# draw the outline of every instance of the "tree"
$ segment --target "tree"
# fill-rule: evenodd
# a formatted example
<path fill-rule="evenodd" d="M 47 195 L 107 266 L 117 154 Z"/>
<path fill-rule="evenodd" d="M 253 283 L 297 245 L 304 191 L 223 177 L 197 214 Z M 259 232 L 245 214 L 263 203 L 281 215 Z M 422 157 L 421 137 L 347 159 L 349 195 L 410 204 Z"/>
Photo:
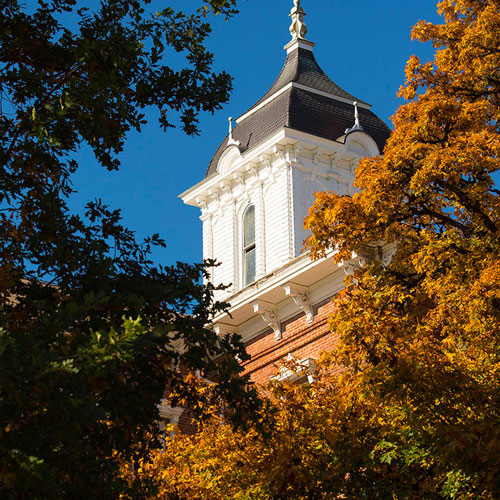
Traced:
<path fill-rule="evenodd" d="M 73 155 L 82 146 L 91 147 L 100 165 L 110 170 L 119 168 L 119 155 L 129 130 L 140 130 L 145 121 L 142 110 L 149 105 L 158 108 L 162 128 L 172 127 L 177 114 L 186 133 L 196 134 L 197 112 L 217 110 L 228 98 L 231 87 L 230 75 L 211 73 L 212 56 L 203 45 L 210 30 L 208 16 L 215 14 L 230 16 L 235 13 L 235 0 L 203 0 L 194 14 L 184 14 L 169 7 L 152 14 L 148 0 L 107 0 L 93 11 L 78 7 L 76 0 L 51 0 L 28 6 L 14 0 L 0 2 L 0 84 L 2 100 L 0 132 L 0 496 L 7 499 L 116 498 L 125 485 L 117 473 L 120 459 L 139 458 L 151 444 L 143 438 L 155 429 L 158 404 L 167 388 L 188 403 L 197 395 L 177 366 L 180 362 L 187 372 L 200 370 L 219 380 L 217 396 L 243 411 L 253 396 L 245 391 L 245 381 L 234 376 L 240 370 L 234 356 L 245 356 L 237 336 L 218 338 L 207 327 L 213 315 L 225 306 L 213 302 L 213 286 L 201 282 L 208 264 L 155 267 L 149 256 L 152 246 L 164 244 L 157 234 L 140 243 L 121 223 L 119 211 L 110 209 L 99 200 L 88 203 L 85 217 L 70 213 L 66 201 L 72 190 L 71 176 L 79 167 Z M 167 65 L 169 50 L 185 54 L 185 68 L 173 69 Z"/>
<path fill-rule="evenodd" d="M 437 50 L 434 61 L 423 64 L 413 56 L 406 67 L 407 82 L 399 93 L 408 100 L 393 116 L 394 130 L 381 157 L 362 160 L 356 172 L 357 195 L 345 198 L 334 193 L 319 193 L 305 225 L 313 231 L 308 244 L 314 256 L 322 256 L 327 249 L 336 248 L 338 262 L 364 255 L 364 260 L 338 297 L 330 328 L 340 337 L 337 349 L 323 356 L 317 382 L 310 388 L 280 389 L 267 411 L 274 415 L 264 435 L 232 431 L 229 426 L 210 427 L 207 435 L 173 442 L 179 456 L 178 463 L 162 456 L 156 478 L 174 477 L 182 498 L 230 498 L 469 499 L 493 500 L 500 497 L 498 454 L 500 439 L 500 192 L 495 184 L 500 166 L 500 2 L 496 0 L 443 0 L 437 5 L 445 21 L 440 26 L 420 21 L 412 32 L 415 39 L 432 42 Z M 393 244 L 395 252 L 390 263 L 376 258 L 381 242 Z M 335 374 L 335 367 L 342 367 L 342 375 Z M 206 485 L 215 484 L 213 495 Z M 194 476 L 188 481 L 186 469 Z"/>
<path fill-rule="evenodd" d="M 388 267 L 375 262 L 358 272 L 356 287 L 343 294 L 331 324 L 342 338 L 335 360 L 352 368 L 354 379 L 363 378 L 372 395 L 383 403 L 381 435 L 394 451 L 394 460 L 405 466 L 415 460 L 414 451 L 418 451 L 423 470 L 418 477 L 424 491 L 429 481 L 455 498 L 497 498 L 500 492 L 495 453 L 500 441 L 499 415 L 500 293 L 500 217 L 499 192 L 494 182 L 500 166 L 499 116 L 500 112 L 500 2 L 492 1 L 445 0 L 437 5 L 446 22 L 442 26 L 421 22 L 413 29 L 413 36 L 422 41 L 432 41 L 437 50 L 434 62 L 423 64 L 413 56 L 406 67 L 407 81 L 400 94 L 409 101 L 396 112 L 393 132 L 382 157 L 362 161 L 355 177 L 360 193 L 351 199 L 328 194 L 319 195 L 307 223 L 314 233 L 309 245 L 317 255 L 336 244 L 339 260 L 363 251 L 362 244 L 380 241 L 397 242 L 397 251 Z"/>

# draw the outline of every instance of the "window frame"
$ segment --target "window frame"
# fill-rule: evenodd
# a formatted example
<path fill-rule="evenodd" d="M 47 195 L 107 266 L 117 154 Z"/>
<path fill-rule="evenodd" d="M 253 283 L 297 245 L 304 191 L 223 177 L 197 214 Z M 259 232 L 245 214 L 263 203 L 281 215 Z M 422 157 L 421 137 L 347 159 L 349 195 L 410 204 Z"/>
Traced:
<path fill-rule="evenodd" d="M 256 209 L 254 204 L 250 204 L 245 207 L 242 215 L 241 224 L 241 248 L 242 264 L 241 268 L 242 282 L 242 288 L 247 286 L 256 281 L 256 264 L 257 266 L 256 257 L 257 252 L 256 219 Z M 253 208 L 253 241 L 246 244 L 245 238 L 247 217 L 248 213 Z M 247 281 L 247 270 L 248 262 L 247 258 L 253 249 L 255 256 L 253 275 L 250 280 Z"/>

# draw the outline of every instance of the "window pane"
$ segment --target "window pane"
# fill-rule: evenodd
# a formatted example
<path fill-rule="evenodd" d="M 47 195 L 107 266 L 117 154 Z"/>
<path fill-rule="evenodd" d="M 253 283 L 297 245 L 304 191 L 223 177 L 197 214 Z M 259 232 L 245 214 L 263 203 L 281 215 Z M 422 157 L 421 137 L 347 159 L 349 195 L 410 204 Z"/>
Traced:
<path fill-rule="evenodd" d="M 255 243 L 255 209 L 253 205 L 252 205 L 247 208 L 244 217 L 244 246 L 245 248 L 254 243 Z"/>
<path fill-rule="evenodd" d="M 255 281 L 256 265 L 256 251 L 255 246 L 249 250 L 245 252 L 244 256 L 245 260 L 245 286 Z"/>

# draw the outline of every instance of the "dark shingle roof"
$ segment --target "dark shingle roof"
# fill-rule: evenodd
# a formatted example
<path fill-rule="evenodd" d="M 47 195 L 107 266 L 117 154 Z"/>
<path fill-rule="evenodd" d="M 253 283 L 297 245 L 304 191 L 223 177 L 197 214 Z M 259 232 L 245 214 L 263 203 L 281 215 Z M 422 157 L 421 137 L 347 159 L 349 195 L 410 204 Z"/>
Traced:
<path fill-rule="evenodd" d="M 368 104 L 363 101 L 358 99 L 342 89 L 325 74 L 320 67 L 317 62 L 312 51 L 302 48 L 298 48 L 288 54 L 283 67 L 278 77 L 271 87 L 261 99 L 246 112 L 251 110 L 263 102 L 268 98 L 291 82 L 296 83 L 352 101 L 358 101 L 359 103 Z"/>
<path fill-rule="evenodd" d="M 291 87 L 237 124 L 233 131 L 233 138 L 239 142 L 242 153 L 256 146 L 281 128 L 286 127 L 334 141 L 343 135 L 346 129 L 354 125 L 354 110 L 353 105 L 334 98 L 335 96 L 353 101 L 358 100 L 340 88 L 322 72 L 311 51 L 299 47 L 288 55 L 281 73 L 267 93 L 251 108 L 247 112 L 253 109 L 291 82 L 298 83 L 311 89 L 312 91 Z M 389 128 L 370 110 L 359 107 L 360 122 L 365 132 L 373 138 L 381 152 L 390 133 Z M 226 136 L 213 157 L 206 172 L 207 177 L 216 172 L 218 160 L 227 147 L 228 137 Z M 314 90 L 325 92 L 332 95 L 332 97 L 317 94 Z"/>

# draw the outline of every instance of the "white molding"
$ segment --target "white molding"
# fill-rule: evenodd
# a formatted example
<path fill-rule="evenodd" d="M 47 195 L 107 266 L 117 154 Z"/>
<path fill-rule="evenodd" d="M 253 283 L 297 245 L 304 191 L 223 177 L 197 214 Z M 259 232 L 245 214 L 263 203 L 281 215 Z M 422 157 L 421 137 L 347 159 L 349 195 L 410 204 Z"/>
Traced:
<path fill-rule="evenodd" d="M 311 53 L 314 47 L 315 47 L 315 43 L 304 39 L 293 39 L 288 43 L 284 46 L 284 50 L 286 50 L 288 54 L 300 48 L 311 51 Z"/>
<path fill-rule="evenodd" d="M 180 407 L 172 407 L 166 403 L 166 400 L 162 400 L 161 404 L 158 406 L 159 414 L 160 418 L 164 419 L 168 419 L 172 424 L 178 425 L 180 417 L 184 411 L 184 408 Z"/>
<path fill-rule="evenodd" d="M 307 377 L 307 381 L 311 384 L 314 382 L 314 375 L 317 369 L 317 366 L 313 358 L 306 358 L 300 361 L 289 353 L 284 364 L 279 368 L 277 376 L 271 377 L 271 380 L 275 380 L 279 382 L 285 382 L 283 381 L 299 383 L 303 381 L 303 383 Z"/>
<path fill-rule="evenodd" d="M 222 323 L 214 323 L 213 326 L 214 332 L 215 332 L 217 336 L 222 336 L 235 334 L 236 333 L 236 329 L 234 326 Z"/>
<path fill-rule="evenodd" d="M 274 305 L 263 301 L 258 300 L 251 304 L 254 313 L 259 313 L 263 320 L 274 332 L 276 342 L 282 339 L 282 334 L 278 317 Z"/>
<path fill-rule="evenodd" d="M 346 134 L 344 140 L 346 148 L 346 152 L 363 157 L 368 156 L 370 157 L 379 155 L 380 151 L 376 143 L 373 138 L 364 131 L 360 130 L 356 130 Z M 364 151 L 363 153 L 356 151 L 355 146 L 356 143 L 358 143 Z"/>
<path fill-rule="evenodd" d="M 353 100 L 339 96 L 326 92 L 316 89 L 294 82 L 292 82 L 292 87 L 320 95 L 326 97 L 331 98 L 335 100 L 353 105 L 354 99 Z M 371 105 L 367 103 L 357 101 L 359 107 L 366 109 L 371 109 Z"/>
<path fill-rule="evenodd" d="M 288 283 L 281 286 L 284 290 L 287 297 L 291 297 L 298 308 L 306 314 L 307 322 L 310 324 L 314 321 L 314 313 L 312 304 L 307 293 L 309 288 L 303 286 L 292 283 Z"/>

